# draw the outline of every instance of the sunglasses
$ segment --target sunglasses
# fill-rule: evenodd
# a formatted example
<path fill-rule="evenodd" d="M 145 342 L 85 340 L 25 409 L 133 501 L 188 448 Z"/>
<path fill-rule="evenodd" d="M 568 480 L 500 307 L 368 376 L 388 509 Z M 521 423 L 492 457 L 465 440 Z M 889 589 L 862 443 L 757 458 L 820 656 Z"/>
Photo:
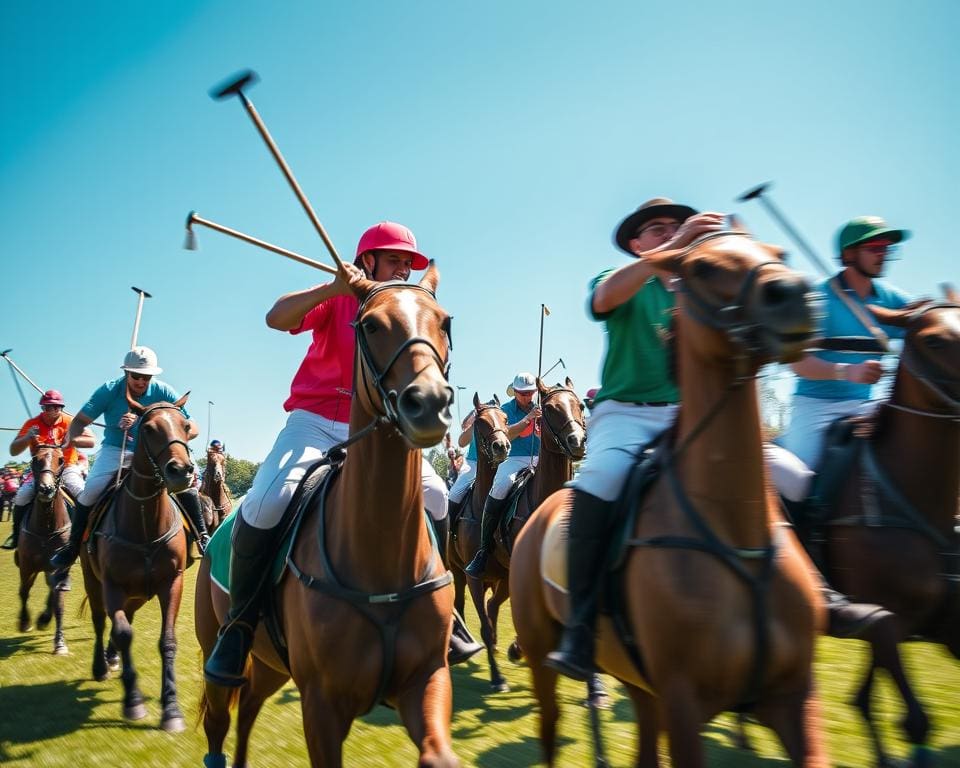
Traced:
<path fill-rule="evenodd" d="M 128 373 L 131 379 L 137 381 L 149 381 L 152 377 L 152 375 L 132 373 Z"/>
<path fill-rule="evenodd" d="M 59 411 L 63 409 L 63 406 L 57 405 L 47 405 L 42 407 L 42 410 L 45 412 Z"/>

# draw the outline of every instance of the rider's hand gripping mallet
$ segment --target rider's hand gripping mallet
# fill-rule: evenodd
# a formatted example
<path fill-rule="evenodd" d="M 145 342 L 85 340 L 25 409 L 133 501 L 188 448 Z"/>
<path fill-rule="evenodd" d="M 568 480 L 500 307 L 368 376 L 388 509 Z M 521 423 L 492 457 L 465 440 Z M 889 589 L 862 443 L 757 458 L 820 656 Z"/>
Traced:
<path fill-rule="evenodd" d="M 829 276 L 832 271 L 826 263 L 819 256 L 800 233 L 796 230 L 772 201 L 768 192 L 773 183 L 767 182 L 750 189 L 736 198 L 739 203 L 756 199 L 772 218 L 799 247 L 813 265 L 825 276 Z M 851 299 L 834 277 L 827 282 L 832 291 L 867 329 L 876 340 L 885 353 L 890 353 L 889 338 L 867 311 Z"/>

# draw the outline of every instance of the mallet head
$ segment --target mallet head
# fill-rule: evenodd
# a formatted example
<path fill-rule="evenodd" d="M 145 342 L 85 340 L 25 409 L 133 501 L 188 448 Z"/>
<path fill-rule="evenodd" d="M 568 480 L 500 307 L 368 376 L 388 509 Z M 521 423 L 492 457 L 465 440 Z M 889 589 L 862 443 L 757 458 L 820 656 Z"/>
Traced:
<path fill-rule="evenodd" d="M 12 348 L 9 348 L 2 351 L 4 352 L 0 353 L 0 357 L 6 357 L 11 351 L 12 353 Z"/>
<path fill-rule="evenodd" d="M 152 294 L 132 285 L 130 289 L 138 294 L 143 296 L 145 298 L 151 298 Z"/>
<path fill-rule="evenodd" d="M 258 75 L 252 70 L 244 70 L 230 77 L 210 90 L 210 96 L 217 100 L 222 100 L 234 95 L 241 95 L 244 88 L 248 86 L 256 83 L 259 79 Z"/>
<path fill-rule="evenodd" d="M 760 197 L 772 186 L 772 182 L 766 182 L 755 187 L 745 192 L 736 198 L 736 202 L 746 202 Z"/>
<path fill-rule="evenodd" d="M 193 227 L 195 211 L 191 211 L 187 217 L 185 226 L 186 230 L 185 242 L 183 247 L 187 250 L 196 250 L 198 249 L 196 237 Z"/>

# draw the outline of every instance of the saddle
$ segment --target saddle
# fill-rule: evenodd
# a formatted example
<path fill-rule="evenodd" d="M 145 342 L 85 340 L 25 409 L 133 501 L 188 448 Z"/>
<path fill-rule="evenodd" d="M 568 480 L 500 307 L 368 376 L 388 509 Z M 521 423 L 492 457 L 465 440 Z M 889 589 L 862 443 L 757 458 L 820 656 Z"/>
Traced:
<path fill-rule="evenodd" d="M 508 551 L 512 551 L 513 539 L 511 532 L 511 527 L 516 517 L 520 498 L 527 488 L 530 480 L 535 476 L 535 467 L 529 466 L 522 469 L 518 474 L 505 500 L 506 507 L 495 535 Z"/>

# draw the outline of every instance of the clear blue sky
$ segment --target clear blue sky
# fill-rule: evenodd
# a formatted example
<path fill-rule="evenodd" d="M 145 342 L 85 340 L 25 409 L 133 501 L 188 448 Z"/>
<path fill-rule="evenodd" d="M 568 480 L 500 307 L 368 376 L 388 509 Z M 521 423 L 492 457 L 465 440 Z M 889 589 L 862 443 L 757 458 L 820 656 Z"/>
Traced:
<path fill-rule="evenodd" d="M 912 4 L 887 0 L 801 3 L 506 2 L 170 2 L 150 4 L 68 3 L 52 8 L 6 3 L 0 13 L 0 60 L 5 77 L 0 125 L 0 227 L 3 256 L 1 345 L 40 386 L 60 388 L 75 411 L 100 383 L 114 376 L 129 344 L 136 304 L 132 284 L 154 293 L 144 310 L 139 341 L 156 349 L 168 383 L 193 393 L 190 406 L 206 437 L 208 401 L 213 401 L 213 431 L 235 455 L 260 460 L 285 420 L 281 405 L 309 340 L 269 330 L 262 317 L 279 295 L 323 281 L 322 274 L 203 229 L 199 252 L 182 251 L 184 217 L 190 210 L 323 260 L 322 246 L 238 102 L 215 103 L 207 88 L 242 67 L 257 69 L 263 80 L 250 93 L 341 253 L 351 255 L 363 229 L 382 218 L 406 223 L 441 268 L 440 301 L 454 316 L 453 382 L 485 397 L 501 394 L 517 370 L 536 370 L 541 302 L 550 306 L 544 342 L 544 369 L 562 356 L 580 392 L 597 383 L 604 338 L 584 313 L 585 285 L 601 268 L 626 263 L 609 239 L 620 218 L 650 196 L 665 195 L 703 209 L 738 211 L 762 238 L 785 240 L 758 208 L 732 203 L 742 190 L 772 178 L 780 205 L 826 257 L 841 222 L 867 212 L 916 231 L 888 277 L 910 293 L 933 294 L 939 281 L 959 278 L 954 255 L 960 160 L 960 57 L 955 53 L 960 4 L 947 0 Z M 0 371 L 0 426 L 19 426 L 26 417 L 8 372 Z M 4 460 L 8 433 L 0 433 Z"/>

